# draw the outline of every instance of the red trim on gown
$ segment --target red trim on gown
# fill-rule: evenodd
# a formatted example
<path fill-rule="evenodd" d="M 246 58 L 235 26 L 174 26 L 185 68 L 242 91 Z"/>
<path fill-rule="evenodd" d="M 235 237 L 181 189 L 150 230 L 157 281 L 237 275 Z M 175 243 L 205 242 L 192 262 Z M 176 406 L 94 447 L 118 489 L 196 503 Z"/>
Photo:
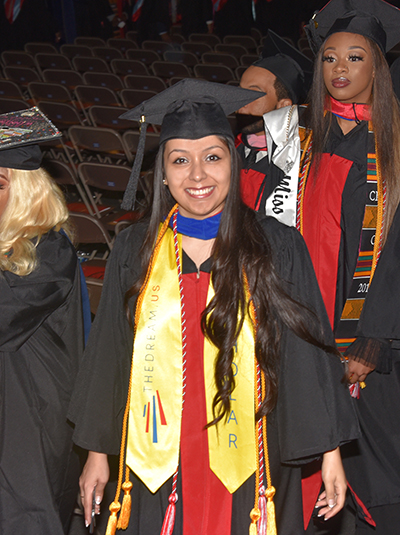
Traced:
<path fill-rule="evenodd" d="M 341 237 L 341 217 L 342 195 L 349 171 L 354 162 L 336 155 L 324 153 L 321 158 L 317 180 L 315 181 L 314 165 L 310 171 L 306 184 L 303 208 L 303 235 L 309 251 L 324 302 L 332 328 L 334 323 L 336 292 L 336 285 L 331 282 L 337 280 L 339 254 Z"/>
<path fill-rule="evenodd" d="M 210 275 L 201 271 L 199 279 L 197 273 L 183 274 L 183 280 L 184 302 L 186 314 L 187 355 L 186 370 L 186 391 L 182 421 L 181 444 L 181 464 L 180 469 L 182 482 L 183 526 L 183 535 L 231 535 L 231 525 L 232 496 L 209 468 L 209 461 L 207 432 L 204 428 L 207 422 L 206 415 L 203 356 L 204 340 L 200 325 L 201 314 L 206 305 L 207 295 Z"/>

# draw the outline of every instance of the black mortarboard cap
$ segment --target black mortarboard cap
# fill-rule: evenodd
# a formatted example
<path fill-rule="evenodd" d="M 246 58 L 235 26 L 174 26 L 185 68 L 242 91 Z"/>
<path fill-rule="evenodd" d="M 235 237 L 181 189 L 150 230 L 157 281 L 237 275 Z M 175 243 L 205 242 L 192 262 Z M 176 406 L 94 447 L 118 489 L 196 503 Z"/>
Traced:
<path fill-rule="evenodd" d="M 325 39 L 334 33 L 341 32 L 356 33 L 369 38 L 378 44 L 384 54 L 400 41 L 400 10 L 394 6 L 382 0 L 330 0 L 320 11 L 316 13 L 305 28 L 312 50 L 317 53 Z"/>
<path fill-rule="evenodd" d="M 38 144 L 61 137 L 61 133 L 37 107 L 32 108 L 0 115 L 0 167 L 27 170 L 34 170 L 40 167 L 42 158 L 42 154 Z"/>
<path fill-rule="evenodd" d="M 298 103 L 305 97 L 312 79 L 313 65 L 312 61 L 289 43 L 274 32 L 268 29 L 268 33 L 265 39 L 261 59 L 257 60 L 253 65 L 270 71 L 277 77 L 286 88 L 290 94 L 293 103 Z"/>
<path fill-rule="evenodd" d="M 128 210 L 133 209 L 135 200 L 137 184 L 142 164 L 147 124 L 161 125 L 160 143 L 176 138 L 189 139 L 197 139 L 211 135 L 221 135 L 227 137 L 234 138 L 229 122 L 226 116 L 262 96 L 261 92 L 244 89 L 239 87 L 192 79 L 184 79 L 151 98 L 143 102 L 138 106 L 123 114 L 120 118 L 141 122 L 141 131 L 136 156 L 129 183 L 125 193 L 122 208 Z"/>

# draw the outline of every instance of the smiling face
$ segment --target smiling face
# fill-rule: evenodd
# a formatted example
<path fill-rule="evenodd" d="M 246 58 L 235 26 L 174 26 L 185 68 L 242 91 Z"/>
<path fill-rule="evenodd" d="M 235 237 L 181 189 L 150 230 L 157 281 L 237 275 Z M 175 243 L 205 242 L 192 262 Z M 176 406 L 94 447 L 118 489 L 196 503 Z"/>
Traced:
<path fill-rule="evenodd" d="M 326 41 L 324 46 L 322 59 L 323 63 L 323 76 L 326 89 L 333 98 L 344 103 L 370 103 L 374 78 L 374 69 L 371 49 L 365 37 L 357 34 L 342 32 L 331 35 Z"/>
<path fill-rule="evenodd" d="M 223 209 L 229 190 L 231 178 L 231 158 L 229 149 L 225 142 L 217 136 L 213 135 L 194 140 L 182 139 L 173 139 L 166 142 L 164 153 L 164 160 L 165 182 L 169 189 L 171 194 L 179 205 L 179 211 L 183 216 L 198 219 L 203 219 L 215 215 Z"/>
<path fill-rule="evenodd" d="M 0 218 L 1 218 L 7 205 L 9 197 L 10 189 L 10 183 L 9 168 L 0 168 Z"/>

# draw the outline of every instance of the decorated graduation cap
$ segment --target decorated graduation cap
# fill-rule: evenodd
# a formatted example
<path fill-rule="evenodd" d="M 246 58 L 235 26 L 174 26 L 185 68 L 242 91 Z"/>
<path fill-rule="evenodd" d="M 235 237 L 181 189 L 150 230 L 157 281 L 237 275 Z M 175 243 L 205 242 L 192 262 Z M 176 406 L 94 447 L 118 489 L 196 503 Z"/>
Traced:
<path fill-rule="evenodd" d="M 34 170 L 40 167 L 42 158 L 42 154 L 38 144 L 61 137 L 61 133 L 37 107 L 32 108 L 0 115 L 0 167 L 25 170 Z"/>
<path fill-rule="evenodd" d="M 394 6 L 382 0 L 330 0 L 320 11 L 316 13 L 305 28 L 312 50 L 317 53 L 325 39 L 336 32 L 345 32 L 359 34 L 371 39 L 379 46 L 383 53 L 387 52 L 400 41 L 400 10 Z"/>
<path fill-rule="evenodd" d="M 211 135 L 219 135 L 234 139 L 233 133 L 228 120 L 226 116 L 262 96 L 261 92 L 244 89 L 238 87 L 192 79 L 184 79 L 125 113 L 120 118 L 141 122 L 141 129 L 137 152 L 129 183 L 125 193 L 122 208 L 128 210 L 133 209 L 135 200 L 137 185 L 142 163 L 147 125 L 152 124 L 161 125 L 160 144 L 174 138 L 189 139 L 197 139 Z"/>
<path fill-rule="evenodd" d="M 261 58 L 254 63 L 253 66 L 264 68 L 276 76 L 289 92 L 291 99 L 294 103 L 298 103 L 301 99 L 305 97 L 308 87 L 311 83 L 313 67 L 312 61 L 282 38 L 270 29 L 265 40 Z"/>

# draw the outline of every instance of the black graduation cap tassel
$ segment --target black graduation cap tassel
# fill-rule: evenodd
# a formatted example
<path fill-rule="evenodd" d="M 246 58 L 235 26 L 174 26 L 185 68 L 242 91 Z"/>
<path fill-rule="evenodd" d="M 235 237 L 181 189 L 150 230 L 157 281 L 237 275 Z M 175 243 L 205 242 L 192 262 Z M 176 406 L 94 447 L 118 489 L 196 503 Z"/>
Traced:
<path fill-rule="evenodd" d="M 138 182 L 141 170 L 144 154 L 147 126 L 146 118 L 142 114 L 140 121 L 141 124 L 140 129 L 140 134 L 135 158 L 129 181 L 123 199 L 121 206 L 123 210 L 134 210 Z"/>

